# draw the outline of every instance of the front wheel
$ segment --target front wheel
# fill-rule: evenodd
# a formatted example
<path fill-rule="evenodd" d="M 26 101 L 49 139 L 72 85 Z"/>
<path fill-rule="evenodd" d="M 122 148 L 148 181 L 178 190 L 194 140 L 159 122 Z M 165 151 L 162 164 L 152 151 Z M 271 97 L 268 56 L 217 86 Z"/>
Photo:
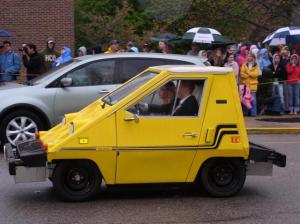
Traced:
<path fill-rule="evenodd" d="M 205 162 L 201 170 L 200 177 L 201 184 L 205 191 L 212 196 L 217 197 L 227 197 L 232 196 L 238 193 L 242 188 L 244 184 L 246 176 L 246 170 L 245 165 L 243 161 L 239 159 L 221 158 L 212 159 Z"/>
<path fill-rule="evenodd" d="M 24 110 L 20 110 L 18 111 L 14 111 L 10 113 L 6 116 L 4 118 L 1 122 L 0 129 L 1 147 L 6 143 L 8 142 L 15 146 L 17 142 L 27 141 L 35 138 L 35 133 L 40 130 L 43 130 L 45 126 L 42 121 L 38 115 L 30 111 Z"/>
<path fill-rule="evenodd" d="M 58 163 L 54 170 L 52 178 L 53 186 L 56 193 L 65 201 L 84 201 L 89 199 L 97 193 L 100 189 L 101 182 L 102 178 L 97 167 L 93 162 L 87 161 L 77 160 L 79 161 L 65 161 Z"/>

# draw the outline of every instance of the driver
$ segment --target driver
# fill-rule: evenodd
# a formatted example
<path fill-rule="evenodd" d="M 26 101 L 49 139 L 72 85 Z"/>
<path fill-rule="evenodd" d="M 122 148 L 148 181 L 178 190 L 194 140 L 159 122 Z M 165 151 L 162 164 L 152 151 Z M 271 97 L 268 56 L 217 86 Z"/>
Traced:
<path fill-rule="evenodd" d="M 167 83 L 159 89 L 158 94 L 159 92 L 159 96 L 162 102 L 162 104 L 155 104 L 139 103 L 138 106 L 142 111 L 142 112 L 146 112 L 150 113 L 166 115 L 171 115 L 172 111 L 172 109 L 175 97 L 175 86 L 173 82 L 169 82 Z"/>

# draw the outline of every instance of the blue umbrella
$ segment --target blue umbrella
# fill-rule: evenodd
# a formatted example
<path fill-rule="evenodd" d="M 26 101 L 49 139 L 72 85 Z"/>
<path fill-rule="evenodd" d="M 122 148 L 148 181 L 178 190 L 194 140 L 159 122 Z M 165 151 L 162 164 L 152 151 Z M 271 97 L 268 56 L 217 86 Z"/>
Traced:
<path fill-rule="evenodd" d="M 11 37 L 14 35 L 10 32 L 5 30 L 0 30 L 0 37 Z"/>

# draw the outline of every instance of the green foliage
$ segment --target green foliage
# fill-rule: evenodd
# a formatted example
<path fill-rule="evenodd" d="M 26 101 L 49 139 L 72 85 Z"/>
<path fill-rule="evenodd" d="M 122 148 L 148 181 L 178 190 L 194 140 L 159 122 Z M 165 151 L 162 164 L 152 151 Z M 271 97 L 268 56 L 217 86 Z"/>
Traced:
<path fill-rule="evenodd" d="M 288 26 L 292 21 L 296 21 L 294 8 L 298 5 L 298 0 L 277 0 L 279 1 L 267 0 L 263 1 L 259 0 L 219 0 L 217 1 L 205 0 L 106 0 L 75 0 L 75 22 L 76 44 L 77 47 L 81 45 L 89 46 L 96 45 L 104 45 L 114 38 L 125 41 L 134 40 L 140 44 L 144 41 L 148 41 L 152 34 L 163 32 L 172 32 L 182 36 L 189 28 L 202 26 L 214 28 L 218 30 L 225 36 L 231 39 L 238 41 L 243 37 L 253 40 L 261 40 L 271 32 L 281 26 Z"/>

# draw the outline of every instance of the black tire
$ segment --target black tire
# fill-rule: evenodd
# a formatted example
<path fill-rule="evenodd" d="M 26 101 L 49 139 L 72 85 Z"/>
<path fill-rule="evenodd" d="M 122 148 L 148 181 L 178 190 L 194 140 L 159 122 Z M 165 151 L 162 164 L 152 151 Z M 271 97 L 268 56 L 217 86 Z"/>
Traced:
<path fill-rule="evenodd" d="M 5 143 L 9 142 L 9 141 L 6 134 L 6 130 L 9 123 L 14 119 L 18 117 L 25 117 L 32 120 L 36 125 L 39 131 L 40 130 L 45 130 L 45 129 L 47 125 L 45 124 L 43 124 L 42 119 L 36 114 L 30 111 L 24 110 L 18 110 L 10 113 L 4 117 L 0 125 L 0 142 L 1 140 L 0 146 L 2 150 L 3 147 Z"/>
<path fill-rule="evenodd" d="M 58 163 L 54 170 L 52 177 L 53 186 L 55 191 L 62 200 L 66 201 L 70 201 L 74 202 L 85 201 L 89 199 L 97 193 L 100 189 L 102 178 L 98 169 L 96 165 L 92 162 L 84 160 L 75 160 L 71 161 L 65 161 Z"/>
<path fill-rule="evenodd" d="M 229 197 L 234 195 L 238 193 L 242 188 L 245 182 L 246 176 L 246 170 L 244 162 L 240 159 L 220 158 L 215 159 L 210 159 L 204 163 L 200 173 L 200 179 L 201 185 L 208 194 L 214 197 Z"/>

